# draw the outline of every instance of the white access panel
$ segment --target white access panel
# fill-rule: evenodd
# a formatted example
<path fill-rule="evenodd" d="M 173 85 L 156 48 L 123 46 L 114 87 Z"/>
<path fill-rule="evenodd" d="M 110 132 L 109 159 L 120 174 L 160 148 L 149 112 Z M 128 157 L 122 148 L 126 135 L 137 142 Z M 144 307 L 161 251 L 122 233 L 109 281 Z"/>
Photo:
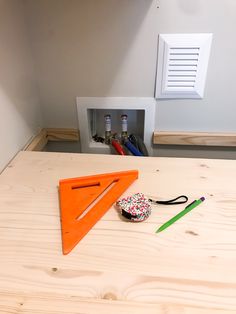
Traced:
<path fill-rule="evenodd" d="M 156 89 L 155 94 L 156 98 L 203 98 L 204 90 L 205 85 L 212 38 L 212 34 L 206 33 L 200 34 L 159 34 L 158 57 L 157 66 Z"/>
<path fill-rule="evenodd" d="M 93 133 L 96 131 L 96 124 L 99 125 L 101 121 L 96 121 L 90 117 L 97 111 L 101 111 L 102 113 L 114 111 L 126 113 L 128 111 L 132 111 L 143 112 L 144 119 L 139 126 L 140 119 L 137 120 L 137 128 L 143 131 L 143 139 L 150 156 L 153 156 L 152 137 L 155 126 L 155 116 L 156 100 L 152 97 L 76 97 L 77 106 L 79 127 L 80 132 L 81 150 L 84 153 L 94 153 L 109 154 L 110 150 L 109 146 L 105 144 L 95 142 L 92 138 Z M 99 113 L 96 118 L 102 119 L 104 125 L 104 118 Z"/>

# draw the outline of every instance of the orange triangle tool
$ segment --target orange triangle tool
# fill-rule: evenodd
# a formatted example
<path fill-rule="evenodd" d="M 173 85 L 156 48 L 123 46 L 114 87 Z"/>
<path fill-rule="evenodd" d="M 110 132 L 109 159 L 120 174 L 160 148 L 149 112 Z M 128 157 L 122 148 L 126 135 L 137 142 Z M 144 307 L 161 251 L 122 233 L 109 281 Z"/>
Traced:
<path fill-rule="evenodd" d="M 62 243 L 63 254 L 68 254 L 89 231 L 117 200 L 123 193 L 138 177 L 138 170 L 130 170 L 128 171 L 118 172 L 68 179 L 60 180 L 59 183 L 60 205 L 61 215 Z"/>

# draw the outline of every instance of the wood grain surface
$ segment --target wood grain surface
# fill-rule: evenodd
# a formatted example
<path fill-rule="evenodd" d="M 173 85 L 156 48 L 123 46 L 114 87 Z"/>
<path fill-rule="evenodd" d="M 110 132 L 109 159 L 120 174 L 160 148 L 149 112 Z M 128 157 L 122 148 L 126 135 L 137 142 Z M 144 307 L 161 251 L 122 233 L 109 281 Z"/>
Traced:
<path fill-rule="evenodd" d="M 78 129 L 66 128 L 46 128 L 47 137 L 49 141 L 79 141 L 79 131 Z"/>
<path fill-rule="evenodd" d="M 79 131 L 78 129 L 64 128 L 43 128 L 26 146 L 24 149 L 26 151 L 42 151 L 48 142 L 49 141 L 73 141 L 78 142 L 79 140 Z"/>
<path fill-rule="evenodd" d="M 0 313 L 42 314 L 85 313 L 140 313 L 181 314 L 232 314 L 236 312 L 236 161 L 226 160 L 162 158 L 102 155 L 34 152 L 20 152 L 0 176 Z M 155 235 L 155 230 L 163 223 L 183 209 L 183 205 L 169 206 L 159 205 L 153 206 L 152 215 L 143 223 L 131 223 L 123 220 L 115 207 L 111 208 L 69 255 L 62 256 L 59 206 L 58 197 L 58 183 L 59 179 L 132 169 L 139 169 L 139 178 L 126 192 L 124 196 L 137 192 L 142 192 L 149 197 L 162 200 L 185 194 L 189 197 L 189 202 L 202 196 L 206 196 L 206 201 L 173 225 L 161 233 Z"/>
<path fill-rule="evenodd" d="M 205 132 L 177 132 L 159 131 L 155 131 L 153 135 L 153 144 L 179 145 L 192 145 L 211 146 L 236 147 L 236 133 L 227 133 Z"/>
<path fill-rule="evenodd" d="M 48 141 L 47 134 L 46 130 L 44 129 L 43 129 L 30 141 L 29 145 L 28 143 L 24 149 L 24 150 L 29 151 L 42 151 L 43 149 L 46 145 Z"/>

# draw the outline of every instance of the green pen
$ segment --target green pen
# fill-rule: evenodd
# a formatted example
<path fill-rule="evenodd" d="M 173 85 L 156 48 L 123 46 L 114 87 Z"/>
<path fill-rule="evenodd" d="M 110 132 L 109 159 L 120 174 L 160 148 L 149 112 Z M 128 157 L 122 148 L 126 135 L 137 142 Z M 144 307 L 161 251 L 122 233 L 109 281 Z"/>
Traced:
<path fill-rule="evenodd" d="M 199 199 L 194 201 L 190 204 L 182 211 L 165 223 L 160 227 L 159 228 L 156 232 L 157 233 L 161 232 L 162 231 L 167 228 L 179 219 L 189 212 L 197 206 L 201 204 L 205 199 L 206 198 L 202 197 Z"/>

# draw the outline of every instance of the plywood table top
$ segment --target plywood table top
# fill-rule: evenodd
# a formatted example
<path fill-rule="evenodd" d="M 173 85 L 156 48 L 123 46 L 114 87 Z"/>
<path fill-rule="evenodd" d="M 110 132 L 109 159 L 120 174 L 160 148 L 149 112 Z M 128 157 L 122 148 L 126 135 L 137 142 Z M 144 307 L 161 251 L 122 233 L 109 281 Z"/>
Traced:
<path fill-rule="evenodd" d="M 182 314 L 236 314 L 236 160 L 189 159 L 78 154 L 34 152 L 20 152 L 0 175 L 0 313 L 42 314 L 91 313 L 139 313 Z M 148 197 L 162 200 L 172 198 L 185 193 L 189 198 L 189 202 L 205 195 L 206 201 L 163 232 L 155 234 L 156 229 L 170 218 L 183 209 L 185 205 L 166 206 L 162 205 L 153 205 L 152 215 L 143 223 L 133 223 L 123 220 L 114 205 L 82 240 L 69 255 L 62 255 L 60 216 L 58 192 L 58 181 L 62 179 L 132 169 L 138 169 L 139 177 L 123 195 L 126 196 L 136 192 L 142 192 Z"/>

